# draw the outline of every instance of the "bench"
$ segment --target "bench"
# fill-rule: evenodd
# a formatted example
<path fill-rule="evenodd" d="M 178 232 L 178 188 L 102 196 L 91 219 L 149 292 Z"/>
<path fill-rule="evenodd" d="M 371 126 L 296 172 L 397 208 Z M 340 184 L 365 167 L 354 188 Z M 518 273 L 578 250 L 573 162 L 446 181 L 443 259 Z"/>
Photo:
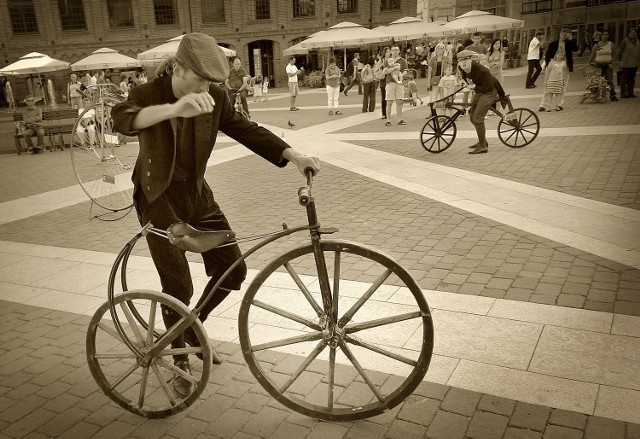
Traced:
<path fill-rule="evenodd" d="M 49 143 L 48 148 L 51 152 L 57 149 L 65 150 L 64 134 L 71 134 L 78 115 L 78 109 L 65 108 L 67 109 L 42 109 L 43 127 L 45 131 L 45 135 Z M 13 120 L 16 125 L 16 132 L 14 136 L 17 153 L 29 152 L 24 143 L 24 137 L 21 131 L 21 125 L 23 120 L 23 116 L 22 112 L 17 111 L 13 113 Z M 44 149 L 47 149 L 47 145 L 44 145 Z"/>

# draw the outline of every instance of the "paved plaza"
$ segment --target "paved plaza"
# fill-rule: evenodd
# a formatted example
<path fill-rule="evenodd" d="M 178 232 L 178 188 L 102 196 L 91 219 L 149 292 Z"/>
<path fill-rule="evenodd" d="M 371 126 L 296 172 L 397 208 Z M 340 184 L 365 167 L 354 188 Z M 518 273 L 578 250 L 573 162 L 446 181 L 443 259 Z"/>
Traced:
<path fill-rule="evenodd" d="M 125 411 L 102 393 L 86 365 L 85 338 L 91 316 L 106 300 L 106 281 L 117 252 L 140 228 L 134 213 L 112 222 L 90 219 L 91 203 L 77 184 L 67 150 L 34 155 L 0 154 L 0 341 L 0 438 L 349 438 L 541 438 L 640 439 L 640 101 L 632 98 L 603 104 L 577 102 L 586 84 L 579 65 L 570 80 L 564 111 L 538 113 L 541 89 L 524 89 L 524 69 L 506 71 L 505 86 L 515 106 L 533 109 L 542 123 L 539 137 L 525 148 L 507 148 L 497 137 L 498 117 L 486 118 L 490 152 L 478 156 L 466 154 L 476 135 L 467 117 L 457 120 L 457 137 L 452 147 L 440 154 L 427 153 L 418 140 L 429 106 L 404 107 L 405 126 L 385 126 L 379 110 L 365 114 L 355 88 L 340 97 L 341 116 L 328 116 L 324 89 L 304 89 L 296 104 L 302 110 L 290 113 L 286 89 L 270 89 L 268 102 L 249 103 L 253 119 L 282 136 L 297 149 L 321 158 L 324 167 L 312 185 L 322 225 L 340 229 L 332 238 L 361 242 L 391 255 L 414 276 L 431 308 L 434 324 L 434 354 L 424 382 L 406 401 L 383 415 L 356 422 L 324 422 L 295 413 L 271 398 L 250 374 L 239 348 L 237 317 L 243 291 L 233 293 L 205 323 L 206 332 L 226 362 L 214 367 L 206 390 L 192 406 L 172 417 L 150 420 Z M 208 164 L 207 179 L 238 236 L 250 236 L 306 222 L 295 193 L 304 181 L 293 167 L 277 169 L 222 135 Z M 129 288 L 161 290 L 145 244 L 141 242 L 133 252 Z M 250 279 L 278 254 L 300 242 L 295 237 L 273 243 L 248 259 Z M 270 366 L 285 373 L 301 354 L 284 350 L 274 351 Z M 189 255 L 197 291 L 207 283 L 199 255 Z M 375 306 L 392 308 L 404 305 L 400 294 L 375 298 Z M 349 279 L 355 289 L 368 278 L 365 271 Z M 411 339 L 393 334 L 399 347 L 411 349 Z M 393 379 L 388 370 L 378 370 L 380 384 Z M 295 286 L 282 283 L 277 288 L 294 290 Z M 285 331 L 275 322 L 268 330 Z"/>

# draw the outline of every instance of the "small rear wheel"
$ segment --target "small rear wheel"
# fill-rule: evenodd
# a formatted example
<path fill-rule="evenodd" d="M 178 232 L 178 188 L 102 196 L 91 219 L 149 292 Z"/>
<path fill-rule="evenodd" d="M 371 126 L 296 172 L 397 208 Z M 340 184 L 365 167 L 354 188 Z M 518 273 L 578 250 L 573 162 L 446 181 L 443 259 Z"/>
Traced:
<path fill-rule="evenodd" d="M 580 97 L 579 102 L 581 104 L 583 104 L 585 101 L 588 95 L 586 94 L 584 94 Z"/>
<path fill-rule="evenodd" d="M 172 348 L 170 344 L 149 360 L 144 357 L 166 333 L 159 305 L 171 309 L 180 316 L 178 324 L 191 315 L 191 310 L 179 301 L 165 294 L 147 290 L 130 290 L 116 296 L 113 303 L 113 312 L 121 323 L 122 329 L 126 337 L 142 355 L 132 351 L 116 328 L 108 301 L 97 310 L 91 319 L 86 339 L 86 354 L 90 371 L 103 392 L 113 401 L 130 412 L 149 418 L 161 418 L 175 414 L 189 407 L 204 391 L 211 371 L 212 353 L 204 327 L 197 317 L 190 326 L 199 342 L 199 347 Z M 179 395 L 172 385 L 179 376 L 192 383 L 189 395 Z M 174 365 L 174 355 L 188 355 L 191 368 L 190 374 Z M 200 363 L 193 354 L 201 354 L 203 359 Z"/>
<path fill-rule="evenodd" d="M 423 127 L 420 134 L 421 143 L 425 150 L 432 153 L 439 153 L 444 151 L 449 148 L 455 139 L 457 132 L 456 124 L 452 118 L 444 115 L 439 115 L 429 118 Z"/>
<path fill-rule="evenodd" d="M 533 142 L 538 135 L 540 130 L 540 123 L 537 115 L 532 111 L 526 108 L 517 108 L 506 114 L 500 121 L 498 128 L 498 135 L 501 141 L 507 146 L 515 148 L 523 147 Z"/>

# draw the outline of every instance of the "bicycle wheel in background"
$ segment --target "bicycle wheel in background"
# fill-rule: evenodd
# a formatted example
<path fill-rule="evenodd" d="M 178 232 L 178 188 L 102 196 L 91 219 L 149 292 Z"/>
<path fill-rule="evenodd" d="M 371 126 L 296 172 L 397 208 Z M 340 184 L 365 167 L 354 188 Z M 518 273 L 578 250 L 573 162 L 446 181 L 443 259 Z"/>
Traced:
<path fill-rule="evenodd" d="M 389 257 L 375 250 L 353 243 L 333 241 L 321 241 L 320 246 L 326 262 L 331 294 L 330 304 L 323 304 L 312 245 L 295 248 L 273 260 L 254 278 L 243 299 L 239 314 L 240 341 L 244 357 L 253 375 L 272 396 L 288 408 L 309 416 L 332 421 L 351 421 L 381 414 L 405 400 L 423 379 L 429 366 L 433 349 L 433 323 L 427 303 L 418 285 L 405 270 Z M 283 352 L 293 354 L 283 362 Z M 351 281 L 356 275 L 360 281 Z"/>
<path fill-rule="evenodd" d="M 79 116 L 73 128 L 70 148 L 72 165 L 78 181 L 83 190 L 92 201 L 101 207 L 115 212 L 130 208 L 132 204 L 133 187 L 131 182 L 130 174 L 138 154 L 137 144 L 130 144 L 120 147 L 120 134 L 114 132 L 111 110 L 119 101 L 107 99 L 102 102 L 95 103 L 86 108 Z"/>
<path fill-rule="evenodd" d="M 507 146 L 514 148 L 524 147 L 534 141 L 538 135 L 540 130 L 540 124 L 538 116 L 532 111 L 526 108 L 516 108 L 504 115 L 498 125 L 498 135 L 501 141 Z"/>

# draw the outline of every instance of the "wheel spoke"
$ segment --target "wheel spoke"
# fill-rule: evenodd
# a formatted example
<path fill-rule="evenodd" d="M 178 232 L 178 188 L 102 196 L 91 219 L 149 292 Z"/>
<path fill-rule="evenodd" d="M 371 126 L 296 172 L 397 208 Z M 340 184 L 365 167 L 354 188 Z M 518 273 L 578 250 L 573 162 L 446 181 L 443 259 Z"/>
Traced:
<path fill-rule="evenodd" d="M 284 310 L 280 308 L 270 305 L 258 300 L 254 300 L 252 303 L 256 306 L 281 316 L 302 324 L 317 331 L 321 331 L 322 329 L 318 324 L 311 321 L 303 317 Z"/>
<path fill-rule="evenodd" d="M 348 336 L 346 338 L 347 342 L 349 342 L 353 344 L 370 350 L 396 360 L 415 367 L 417 365 L 417 361 L 411 359 L 394 353 L 385 349 L 379 347 L 366 342 L 356 337 Z"/>
<path fill-rule="evenodd" d="M 352 333 L 385 325 L 396 323 L 407 320 L 411 319 L 424 317 L 426 315 L 421 311 L 412 312 L 398 315 L 381 318 L 365 322 L 349 324 L 344 327 L 345 332 L 348 334 Z"/>
<path fill-rule="evenodd" d="M 148 379 L 149 367 L 144 367 L 142 373 L 139 395 L 138 400 L 138 407 L 142 407 L 143 406 L 146 390 Z"/>
<path fill-rule="evenodd" d="M 138 363 L 134 363 L 121 375 L 114 382 L 110 383 L 110 390 L 114 389 L 120 384 L 136 370 L 140 367 Z"/>
<path fill-rule="evenodd" d="M 388 268 L 381 274 L 369 288 L 348 311 L 341 318 L 339 322 L 339 326 L 344 326 L 351 320 L 353 316 L 364 304 L 377 290 L 387 278 L 391 275 L 392 271 Z"/>
<path fill-rule="evenodd" d="M 331 322 L 337 322 L 338 316 L 338 309 L 340 274 L 340 264 L 341 252 L 337 251 L 336 250 L 334 260 L 334 274 L 333 278 L 334 282 L 333 287 L 333 295 L 331 303 L 331 312 L 330 314 L 331 318 Z"/>
<path fill-rule="evenodd" d="M 322 339 L 314 349 L 305 360 L 291 376 L 280 388 L 280 393 L 284 393 L 302 373 L 317 356 L 325 349 L 326 343 Z"/>
<path fill-rule="evenodd" d="M 119 341 L 123 341 L 121 336 L 120 335 L 115 329 L 108 326 L 103 322 L 99 322 L 97 326 L 108 334 L 112 336 L 114 338 Z"/>
<path fill-rule="evenodd" d="M 328 395 L 328 409 L 333 411 L 334 395 L 334 391 L 333 393 L 334 388 L 335 378 L 336 348 L 332 346 L 330 348 L 329 364 Z"/>
<path fill-rule="evenodd" d="M 96 353 L 92 355 L 96 359 L 118 359 L 133 358 L 137 358 L 137 356 L 132 352 L 129 352 L 125 353 Z"/>
<path fill-rule="evenodd" d="M 342 350 L 351 362 L 365 382 L 376 397 L 380 402 L 384 402 L 384 398 L 377 388 L 366 373 L 349 348 L 345 343 L 341 343 L 340 346 Z"/>
<path fill-rule="evenodd" d="M 316 312 L 319 317 L 325 313 L 312 296 L 308 289 L 304 284 L 288 262 L 283 265 L 284 266 L 294 281 L 309 303 Z"/>
<path fill-rule="evenodd" d="M 280 340 L 269 342 L 257 345 L 252 347 L 252 351 L 255 352 L 262 350 L 285 346 L 298 343 L 310 341 L 314 341 L 322 338 L 322 334 L 319 332 L 315 333 L 296 336 Z"/>
<path fill-rule="evenodd" d="M 198 384 L 198 380 L 193 376 L 173 364 L 173 363 L 165 361 L 163 359 L 158 362 L 161 366 L 167 369 L 175 374 L 177 374 L 186 379 L 194 384 Z"/>
<path fill-rule="evenodd" d="M 132 330 L 137 340 L 140 345 L 144 345 L 144 338 L 141 331 L 131 313 L 129 309 L 126 305 L 134 305 L 129 301 L 121 303 L 121 307 Z"/>
<path fill-rule="evenodd" d="M 154 333 L 156 313 L 157 303 L 156 301 L 151 301 L 149 315 L 149 322 L 148 326 L 146 344 L 151 345 L 153 341 L 154 337 Z"/>
<path fill-rule="evenodd" d="M 177 355 L 192 354 L 203 353 L 203 347 L 185 347 L 183 348 L 176 348 L 164 349 L 157 355 L 163 357 Z"/>
<path fill-rule="evenodd" d="M 165 379 L 156 363 L 151 364 L 152 369 L 158 380 L 161 386 L 171 405 L 174 406 L 178 403 L 174 396 Z"/>

